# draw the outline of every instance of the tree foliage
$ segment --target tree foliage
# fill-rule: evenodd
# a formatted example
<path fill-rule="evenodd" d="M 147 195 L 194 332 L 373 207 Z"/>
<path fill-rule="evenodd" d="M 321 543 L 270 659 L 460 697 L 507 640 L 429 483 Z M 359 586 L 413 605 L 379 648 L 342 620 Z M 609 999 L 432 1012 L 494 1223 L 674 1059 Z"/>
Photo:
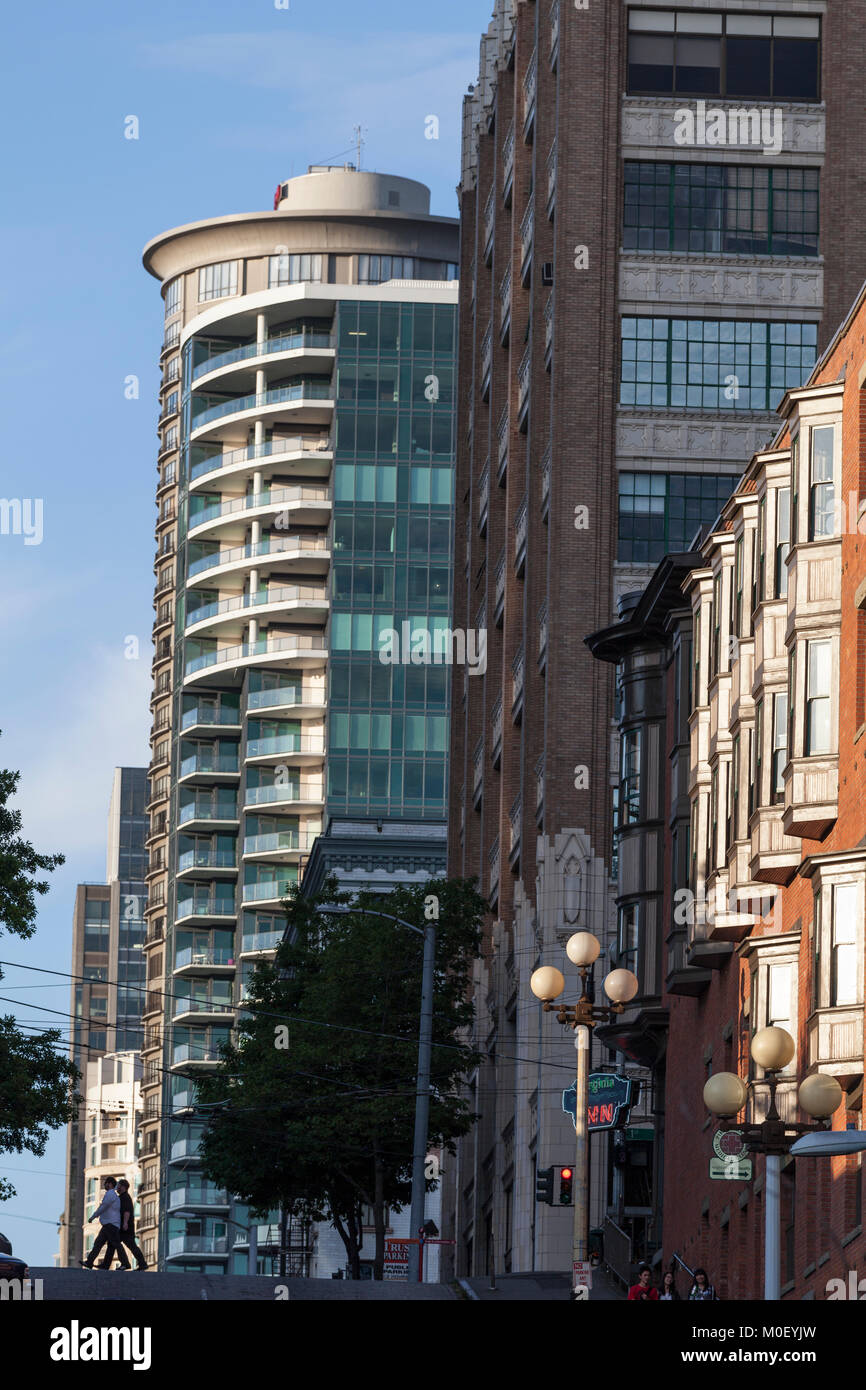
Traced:
<path fill-rule="evenodd" d="M 480 922 L 487 905 L 468 880 L 438 880 L 421 887 L 395 889 L 386 896 L 364 893 L 351 900 L 330 881 L 317 898 L 303 899 L 296 891 L 286 906 L 289 934 L 273 963 L 256 970 L 244 1017 L 217 1073 L 200 1084 L 199 1093 L 209 1119 L 201 1149 L 207 1174 L 262 1212 L 279 1203 L 296 1215 L 333 1221 L 345 1244 L 350 1272 L 358 1278 L 364 1207 L 372 1209 L 376 1234 L 375 1277 L 382 1278 L 386 1210 L 401 1210 L 410 1200 L 423 937 L 375 913 L 387 913 L 423 929 L 425 899 L 438 898 L 429 1146 L 455 1152 L 456 1139 L 468 1131 L 476 1118 L 458 1093 L 459 1083 L 478 1063 L 478 1056 L 460 1037 L 473 1020 L 467 985 L 480 942 Z M 342 907 L 342 916 L 322 910 Z"/>
<path fill-rule="evenodd" d="M 61 1036 L 58 1030 L 50 1030 L 38 1037 L 27 1037 L 20 1031 L 13 1016 L 0 1017 L 0 1153 L 28 1151 L 40 1157 L 44 1153 L 49 1131 L 67 1122 L 81 1098 L 72 1093 L 80 1074 L 74 1065 L 56 1051 Z M 21 812 L 7 805 L 16 792 L 21 774 L 0 769 L 0 936 L 4 931 L 25 939 L 34 935 L 37 914 L 36 895 L 45 895 L 49 881 L 36 875 L 49 872 L 65 862 L 63 855 L 40 855 L 22 835 Z M 15 1195 L 15 1187 L 7 1181 L 0 1178 L 0 1202 Z"/>

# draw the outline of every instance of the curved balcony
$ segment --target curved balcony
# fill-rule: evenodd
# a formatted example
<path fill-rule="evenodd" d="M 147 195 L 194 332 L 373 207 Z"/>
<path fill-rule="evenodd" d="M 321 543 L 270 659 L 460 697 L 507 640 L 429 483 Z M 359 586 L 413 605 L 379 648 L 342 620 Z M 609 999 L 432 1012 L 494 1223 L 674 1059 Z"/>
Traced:
<path fill-rule="evenodd" d="M 169 1237 L 167 1258 L 194 1257 L 219 1257 L 228 1258 L 228 1237 L 200 1236 L 193 1236 L 183 1235 Z"/>
<path fill-rule="evenodd" d="M 194 782 L 199 778 L 209 781 L 216 779 L 237 777 L 240 771 L 237 756 L 219 756 L 207 753 L 197 753 L 182 760 L 179 770 L 179 781 Z"/>
<path fill-rule="evenodd" d="M 199 924 L 203 921 L 211 921 L 217 925 L 235 919 L 236 913 L 233 899 L 215 897 L 206 900 L 196 901 L 178 901 L 176 911 L 175 924 L 180 925 L 186 922 L 195 922 Z"/>
<path fill-rule="evenodd" d="M 202 1159 L 197 1138 L 176 1138 L 168 1156 L 168 1163 L 201 1163 Z M 195 1091 L 177 1091 L 172 1097 L 172 1112 L 187 1111 L 195 1104 Z M 175 1105 L 174 1102 L 182 1098 L 192 1097 L 183 1105 Z"/>
<path fill-rule="evenodd" d="M 324 735 L 289 734 L 285 735 L 248 740 L 246 751 L 246 762 L 265 763 L 287 759 L 296 764 L 313 763 L 321 761 L 325 753 Z"/>
<path fill-rule="evenodd" d="M 327 538 L 295 535 L 276 539 L 272 537 L 223 550 L 201 557 L 189 564 L 187 574 L 187 583 L 201 575 L 208 574 L 208 584 L 220 575 L 255 567 L 261 571 L 278 564 L 281 568 L 294 565 L 307 570 L 314 565 L 324 574 L 331 563 Z M 171 654 L 169 650 L 164 658 L 169 661 Z"/>
<path fill-rule="evenodd" d="M 277 387 L 258 394 L 248 394 L 207 408 L 191 418 L 190 440 L 199 440 L 212 435 L 230 419 L 238 423 L 256 416 L 264 416 L 273 420 L 280 417 L 290 419 L 301 414 L 305 420 L 329 424 L 334 404 L 334 390 L 330 377 L 301 381 L 288 386 Z"/>
<path fill-rule="evenodd" d="M 326 623 L 331 604 L 326 588 L 312 585 L 282 586 L 266 593 L 244 594 L 210 603 L 187 613 L 187 624 L 185 630 L 187 636 L 226 625 L 246 621 L 244 615 L 255 609 L 256 618 L 276 613 L 291 613 L 295 621 L 302 621 L 308 617 L 315 622 Z"/>
<path fill-rule="evenodd" d="M 243 906 L 255 906 L 268 905 L 276 908 L 288 897 L 290 880 L 286 879 L 273 879 L 275 880 L 240 885 L 240 891 Z"/>
<path fill-rule="evenodd" d="M 322 782 L 299 785 L 269 785 L 245 788 L 243 794 L 245 812 L 266 805 L 272 812 L 320 809 L 324 803 L 324 790 Z"/>
<path fill-rule="evenodd" d="M 196 1184 L 172 1189 L 169 1193 L 169 1211 L 188 1208 L 205 1209 L 223 1208 L 228 1209 L 230 1204 L 228 1191 L 209 1185 L 202 1185 Z"/>
<path fill-rule="evenodd" d="M 286 862 L 294 862 L 304 853 L 309 852 L 320 831 L 309 832 L 296 830 L 283 831 L 244 837 L 243 854 L 245 859 L 254 859 L 259 856 Z"/>
<path fill-rule="evenodd" d="M 185 1138 L 172 1143 L 168 1162 L 173 1163 L 200 1161 L 200 1154 L 198 1140 Z M 172 1114 L 179 1114 L 195 1108 L 197 1100 L 194 1086 L 183 1091 L 171 1093 L 171 1108 Z"/>
<path fill-rule="evenodd" d="M 329 487 L 297 486 L 272 489 L 256 494 L 227 500 L 203 510 L 190 517 L 188 534 L 190 539 L 219 527 L 225 520 L 241 516 L 250 520 L 276 513 L 292 513 L 293 524 L 328 525 L 332 507 Z"/>
<path fill-rule="evenodd" d="M 190 830 L 211 830 L 236 828 L 239 822 L 237 807 L 213 802 L 208 798 L 201 798 L 180 807 L 178 813 L 178 825 Z"/>
<path fill-rule="evenodd" d="M 192 1023 L 220 1022 L 231 1018 L 234 1013 L 234 1006 L 230 1003 L 209 999 L 197 999 L 190 997 L 175 999 L 172 1017 L 173 1022 L 178 1023 L 185 1020 Z"/>
<path fill-rule="evenodd" d="M 216 971 L 232 973 L 235 967 L 235 956 L 233 947 L 193 947 L 184 947 L 176 952 L 173 970 L 174 975 L 189 976 L 212 973 Z"/>
<path fill-rule="evenodd" d="M 262 359 L 280 359 L 287 356 L 294 364 L 300 356 L 304 366 L 314 367 L 335 354 L 336 338 L 329 332 L 301 331 L 268 338 L 262 341 L 239 345 L 200 362 L 192 371 L 192 382 L 197 384 L 209 378 L 234 374 L 229 369 L 248 368 L 248 363 L 255 362 L 256 369 L 263 365 Z"/>
<path fill-rule="evenodd" d="M 190 489 L 193 493 L 197 486 L 205 488 L 210 484 L 255 470 L 266 474 L 278 470 L 282 473 L 294 466 L 306 475 L 325 476 L 329 474 L 333 458 L 331 443 L 327 438 L 313 439 L 303 436 L 293 436 L 220 452 L 216 445 L 213 456 L 190 462 Z"/>
<path fill-rule="evenodd" d="M 237 856 L 234 851 L 224 850 L 223 851 L 195 849 L 180 854 L 177 863 L 177 878 L 182 879 L 189 879 L 201 876 L 208 877 L 213 874 L 230 874 L 237 870 Z"/>
<path fill-rule="evenodd" d="M 185 1043 L 175 1045 L 172 1051 L 171 1068 L 195 1066 L 202 1068 L 209 1068 L 215 1066 L 221 1059 L 218 1048 Z"/>
<path fill-rule="evenodd" d="M 270 641 L 266 639 L 218 650 L 193 659 L 186 664 L 184 675 L 185 684 L 222 671 L 231 671 L 265 658 L 269 663 L 291 663 L 302 667 L 318 665 L 327 658 L 327 650 L 324 636 L 293 635 Z"/>
<path fill-rule="evenodd" d="M 244 933 L 242 937 L 241 955 L 245 956 L 258 954 L 264 951 L 276 950 L 283 938 L 283 931 L 271 931 L 256 933 Z"/>
<path fill-rule="evenodd" d="M 288 711 L 301 715 L 311 716 L 319 712 L 324 713 L 326 706 L 326 696 L 324 686 L 319 690 L 303 689 L 300 684 L 283 686 L 273 689 L 248 692 L 247 703 L 247 716 L 266 710 L 269 714 L 278 711 L 284 713 Z"/>

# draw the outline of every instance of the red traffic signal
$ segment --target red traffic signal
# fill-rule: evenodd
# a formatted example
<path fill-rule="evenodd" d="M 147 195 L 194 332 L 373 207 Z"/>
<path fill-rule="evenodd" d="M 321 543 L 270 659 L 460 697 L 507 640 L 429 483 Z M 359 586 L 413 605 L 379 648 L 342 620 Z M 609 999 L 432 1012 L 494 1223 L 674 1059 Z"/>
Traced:
<path fill-rule="evenodd" d="M 559 1201 L 560 1205 L 572 1205 L 573 1169 L 570 1167 L 561 1167 L 559 1170 L 560 1179 L 559 1188 Z"/>

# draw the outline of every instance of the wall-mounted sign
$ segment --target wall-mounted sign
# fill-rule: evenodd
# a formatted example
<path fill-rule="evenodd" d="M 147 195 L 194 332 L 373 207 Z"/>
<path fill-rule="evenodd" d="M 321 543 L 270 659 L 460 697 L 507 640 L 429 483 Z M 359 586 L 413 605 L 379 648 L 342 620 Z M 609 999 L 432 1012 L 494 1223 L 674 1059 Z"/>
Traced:
<path fill-rule="evenodd" d="M 616 1074 L 592 1073 L 588 1079 L 587 1123 L 590 1131 L 611 1129 L 626 1123 L 629 1109 L 633 1102 L 633 1084 L 631 1078 Z M 576 1081 L 562 1095 L 562 1109 L 570 1115 L 574 1124 L 576 1113 Z"/>
<path fill-rule="evenodd" d="M 747 1181 L 751 1180 L 753 1168 L 752 1160 L 747 1156 L 747 1147 L 741 1132 L 736 1130 L 717 1130 L 713 1138 L 714 1157 L 710 1159 L 709 1172 L 710 1179 Z"/>

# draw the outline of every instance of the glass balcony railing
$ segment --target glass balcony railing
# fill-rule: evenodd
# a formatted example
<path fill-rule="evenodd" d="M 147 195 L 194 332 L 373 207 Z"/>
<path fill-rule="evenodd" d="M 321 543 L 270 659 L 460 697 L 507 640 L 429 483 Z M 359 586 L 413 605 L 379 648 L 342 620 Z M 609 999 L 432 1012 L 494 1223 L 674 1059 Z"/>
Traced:
<path fill-rule="evenodd" d="M 236 821 L 238 816 L 236 803 L 214 803 L 208 800 L 198 800 L 183 805 L 179 808 L 178 823 L 183 824 L 195 820 Z"/>
<path fill-rule="evenodd" d="M 190 530 L 208 521 L 253 509 L 271 506 L 287 506 L 294 502 L 329 503 L 331 495 L 327 487 L 299 486 L 275 489 L 264 492 L 234 499 L 207 507 L 189 516 Z"/>
<path fill-rule="evenodd" d="M 253 805 L 280 802 L 295 802 L 305 800 L 322 800 L 321 787 L 314 791 L 308 787 L 303 789 L 298 785 L 284 785 L 268 785 L 247 787 L 245 793 L 245 801 L 247 805 Z"/>
<path fill-rule="evenodd" d="M 288 880 L 275 879 L 275 880 L 244 884 L 241 889 L 243 903 L 267 900 L 280 900 L 287 896 L 289 888 Z"/>
<path fill-rule="evenodd" d="M 236 398 L 205 409 L 192 417 L 191 427 L 193 431 L 205 425 L 230 415 L 267 406 L 306 400 L 332 400 L 333 388 L 330 378 L 301 381 L 289 386 L 277 388 L 258 394 L 252 394 Z"/>
<path fill-rule="evenodd" d="M 331 334 L 302 331 L 297 333 L 269 338 L 260 343 L 242 345 L 209 358 L 195 367 L 192 374 L 193 381 L 221 367 L 258 357 L 310 347 L 319 348 L 330 348 L 335 346 L 335 339 Z"/>
<path fill-rule="evenodd" d="M 169 1256 L 190 1255 L 220 1255 L 228 1253 L 228 1236 L 191 1236 L 183 1235 L 169 1237 Z"/>
<path fill-rule="evenodd" d="M 208 1185 L 195 1184 L 172 1189 L 169 1194 L 169 1209 L 173 1211 L 186 1207 L 226 1207 L 230 1204 L 227 1190 Z"/>
<path fill-rule="evenodd" d="M 202 1013 L 207 1014 L 229 1014 L 234 1010 L 230 1000 L 209 997 L 181 996 L 174 999 L 173 1018 L 188 1014 Z"/>
<path fill-rule="evenodd" d="M 182 713 L 181 728 L 185 730 L 196 725 L 239 725 L 241 721 L 240 710 L 222 707 L 202 706 L 196 706 Z"/>
<path fill-rule="evenodd" d="M 227 773 L 238 772 L 238 758 L 225 755 L 217 756 L 206 754 L 197 754 L 183 759 L 180 765 L 180 777 L 196 773 Z"/>
<path fill-rule="evenodd" d="M 248 692 L 247 711 L 276 707 L 286 707 L 298 705 L 323 705 L 325 701 L 325 692 L 306 691 L 299 687 L 284 686 L 265 690 Z"/>
<path fill-rule="evenodd" d="M 179 1064 L 190 1062 L 201 1062 L 214 1063 L 220 1060 L 218 1048 L 194 1044 L 176 1044 L 172 1051 L 172 1064 Z"/>
<path fill-rule="evenodd" d="M 328 438 L 301 436 L 290 436 L 224 452 L 217 447 L 212 454 L 200 458 L 193 457 L 190 469 L 190 479 L 194 480 L 200 476 L 221 469 L 275 455 L 279 456 L 286 453 L 307 452 L 316 454 L 331 451 L 331 442 Z M 193 447 L 193 455 L 203 447 Z"/>
<path fill-rule="evenodd" d="M 232 869 L 237 867 L 237 856 L 234 850 L 189 850 L 178 856 L 178 871 L 194 868 L 221 868 Z"/>
<path fill-rule="evenodd" d="M 235 912 L 234 897 L 215 897 L 208 899 L 179 899 L 177 905 L 177 919 L 191 916 L 233 916 Z"/>
<path fill-rule="evenodd" d="M 170 1155 L 171 1159 L 194 1158 L 199 1156 L 199 1141 L 186 1138 L 174 1142 L 171 1146 Z M 172 1111 L 182 1111 L 193 1107 L 196 1103 L 196 1095 L 194 1090 L 186 1090 L 179 1092 L 173 1093 L 171 1097 L 171 1105 Z"/>
<path fill-rule="evenodd" d="M 324 738 L 297 734 L 290 734 L 281 736 L 253 739 L 248 741 L 246 753 L 248 757 L 253 757 L 287 753 L 324 754 Z"/>
<path fill-rule="evenodd" d="M 264 853 L 284 851 L 303 850 L 309 848 L 316 836 L 308 833 L 295 830 L 282 831 L 245 837 L 243 845 L 244 854 Z"/>
<path fill-rule="evenodd" d="M 276 539 L 271 538 L 257 542 L 216 552 L 200 557 L 188 565 L 187 577 L 191 578 L 204 571 L 237 561 L 299 550 L 316 551 L 327 551 L 327 541 L 325 537 L 312 538 L 297 535 Z"/>
<path fill-rule="evenodd" d="M 324 587 L 305 585 L 298 586 L 286 586 L 266 592 L 244 595 L 207 604 L 187 612 L 187 629 L 198 623 L 215 616 L 273 604 L 307 600 L 328 604 L 328 592 Z"/>
<path fill-rule="evenodd" d="M 249 657 L 279 654 L 287 655 L 293 652 L 320 651 L 324 649 L 325 641 L 324 636 L 317 638 L 304 635 L 296 635 L 270 641 L 263 639 L 255 642 L 226 648 L 206 653 L 187 662 L 184 668 L 185 675 L 190 675 L 200 670 L 223 664 L 231 664 Z M 237 766 L 224 770 L 236 772 Z"/>
<path fill-rule="evenodd" d="M 244 933 L 242 937 L 242 952 L 249 952 L 276 949 L 283 938 L 283 931 L 269 931 L 257 933 Z"/>
<path fill-rule="evenodd" d="M 234 965 L 234 947 L 187 947 L 176 951 L 174 969 L 178 970 L 188 966 L 221 966 Z"/>

